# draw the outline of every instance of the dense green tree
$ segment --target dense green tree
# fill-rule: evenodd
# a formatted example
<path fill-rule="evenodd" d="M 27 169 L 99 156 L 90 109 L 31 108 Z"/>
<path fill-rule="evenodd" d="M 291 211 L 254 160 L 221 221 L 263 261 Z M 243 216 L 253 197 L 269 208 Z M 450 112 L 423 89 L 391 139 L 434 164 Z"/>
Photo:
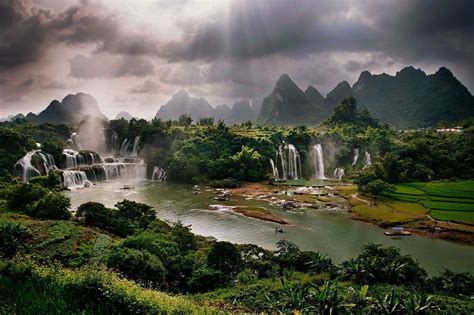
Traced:
<path fill-rule="evenodd" d="M 135 280 L 140 281 L 154 285 L 160 285 L 163 283 L 165 275 L 165 270 L 159 258 L 147 252 L 119 246 L 116 246 L 111 249 L 107 262 L 107 266 L 117 270 L 129 278 Z"/>
<path fill-rule="evenodd" d="M 226 242 L 215 242 L 207 256 L 207 265 L 215 270 L 221 272 L 221 283 L 225 283 L 232 279 L 237 275 L 241 268 L 241 258 L 240 253 L 236 247 L 232 243 Z"/>
<path fill-rule="evenodd" d="M 191 125 L 192 123 L 192 119 L 190 115 L 186 114 L 181 114 L 178 119 L 178 123 L 180 127 L 181 126 L 186 127 Z"/>
<path fill-rule="evenodd" d="M 257 181 L 263 179 L 263 170 L 261 162 L 261 155 L 255 150 L 247 146 L 242 146 L 241 150 L 230 158 L 232 162 L 232 167 L 229 172 L 232 176 L 238 180 L 242 180 Z"/>
<path fill-rule="evenodd" d="M 88 203 L 81 204 L 78 208 L 76 212 L 76 218 L 77 218 L 86 225 L 93 226 L 104 229 L 110 228 L 111 221 L 114 214 L 114 211 L 105 207 L 103 204 L 95 202 L 86 202 Z"/>
<path fill-rule="evenodd" d="M 48 153 L 52 155 L 57 166 L 59 166 L 62 159 L 62 153 L 64 148 L 64 144 L 63 142 L 51 140 L 52 141 L 47 141 L 43 143 L 42 142 L 41 150 L 46 153 Z"/>
<path fill-rule="evenodd" d="M 39 185 L 35 184 L 23 183 L 17 183 L 8 187 L 6 191 L 7 203 L 8 208 L 12 211 L 26 212 L 30 206 L 41 199 L 48 194 L 48 190 Z"/>
<path fill-rule="evenodd" d="M 41 218 L 45 219 L 66 220 L 71 217 L 71 212 L 69 211 L 70 205 L 70 199 L 59 193 L 52 192 L 45 195 L 39 200 L 34 203 L 28 208 L 27 213 L 33 217 Z"/>

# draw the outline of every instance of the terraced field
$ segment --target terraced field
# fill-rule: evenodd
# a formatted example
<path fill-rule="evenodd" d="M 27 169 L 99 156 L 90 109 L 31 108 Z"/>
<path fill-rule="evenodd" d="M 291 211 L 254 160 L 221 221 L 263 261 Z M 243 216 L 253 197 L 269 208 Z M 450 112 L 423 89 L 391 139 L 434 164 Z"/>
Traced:
<path fill-rule="evenodd" d="M 460 181 L 452 182 L 444 181 L 425 183 L 409 183 L 396 185 L 396 190 L 389 196 L 393 199 L 403 201 L 415 202 L 419 203 L 429 210 L 432 217 L 440 220 L 461 222 L 470 224 L 474 224 L 474 181 Z"/>

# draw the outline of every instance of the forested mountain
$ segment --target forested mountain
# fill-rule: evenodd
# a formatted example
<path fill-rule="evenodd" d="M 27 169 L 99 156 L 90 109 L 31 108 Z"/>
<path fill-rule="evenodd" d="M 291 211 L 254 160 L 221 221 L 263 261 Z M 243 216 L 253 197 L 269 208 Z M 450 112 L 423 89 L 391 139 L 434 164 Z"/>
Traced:
<path fill-rule="evenodd" d="M 165 120 L 177 120 L 181 114 L 187 114 L 191 116 L 194 121 L 204 117 L 213 117 L 213 108 L 209 102 L 203 97 L 199 98 L 195 98 L 190 96 L 185 90 L 180 90 L 179 92 L 172 96 L 171 100 L 168 101 L 165 105 L 161 106 L 156 115 L 156 117 Z"/>
<path fill-rule="evenodd" d="M 35 123 L 51 123 L 53 124 L 70 123 L 78 124 L 85 116 L 92 116 L 106 119 L 106 116 L 101 112 L 98 104 L 94 97 L 89 94 L 81 93 L 74 94 L 76 95 L 71 94 L 67 95 L 61 102 L 54 100 L 48 105 L 46 109 L 41 112 L 37 115 L 30 113 L 25 117 Z"/>
<path fill-rule="evenodd" d="M 259 124 L 286 124 L 290 125 L 301 124 L 313 124 L 318 122 L 317 115 L 317 107 L 307 98 L 305 94 L 287 74 L 283 74 L 278 80 L 275 87 L 269 96 L 264 99 L 257 121 Z"/>
<path fill-rule="evenodd" d="M 136 118 L 129 113 L 125 111 L 122 111 L 118 113 L 115 118 L 117 120 L 122 119 L 122 118 L 129 121 L 134 118 Z"/>
<path fill-rule="evenodd" d="M 272 92 L 264 101 L 257 121 L 262 124 L 287 124 L 291 125 L 304 124 L 316 124 L 320 123 L 329 117 L 332 111 L 345 97 L 352 96 L 356 99 L 360 107 L 368 109 L 371 114 L 381 122 L 390 124 L 399 128 L 411 128 L 436 126 L 440 121 L 456 121 L 466 117 L 474 117 L 474 98 L 471 94 L 453 75 L 450 70 L 442 67 L 435 74 L 427 75 L 421 70 L 410 67 L 406 67 L 393 76 L 385 74 L 374 75 L 366 71 L 362 72 L 358 80 L 352 87 L 345 81 L 340 82 L 325 98 L 312 86 L 308 87 L 304 94 L 299 88 L 286 74 L 281 76 Z"/>
<path fill-rule="evenodd" d="M 197 121 L 201 118 L 213 117 L 217 120 L 221 119 L 228 123 L 238 123 L 250 120 L 254 121 L 256 117 L 255 111 L 252 108 L 249 101 L 245 99 L 237 101 L 231 108 L 227 104 L 218 105 L 214 108 L 204 97 L 197 98 L 191 97 L 185 90 L 181 90 L 170 99 L 165 105 L 161 106 L 156 115 L 156 117 L 165 120 L 176 120 L 182 114 L 186 114 L 190 115 L 193 121 Z"/>

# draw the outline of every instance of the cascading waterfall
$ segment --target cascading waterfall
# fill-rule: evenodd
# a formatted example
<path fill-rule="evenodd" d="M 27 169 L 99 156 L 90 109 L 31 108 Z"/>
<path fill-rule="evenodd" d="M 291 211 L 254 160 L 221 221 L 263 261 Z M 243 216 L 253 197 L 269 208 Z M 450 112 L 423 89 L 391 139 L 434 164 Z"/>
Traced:
<path fill-rule="evenodd" d="M 23 157 L 18 161 L 15 163 L 14 168 L 14 173 L 17 174 L 21 174 L 22 181 L 24 182 L 28 182 L 30 178 L 41 175 L 40 171 L 32 165 L 32 158 L 34 154 L 38 151 L 30 151 Z"/>
<path fill-rule="evenodd" d="M 85 165 L 85 160 L 83 156 L 78 152 L 74 150 L 70 149 L 63 149 L 63 154 L 65 166 L 66 169 L 77 168 L 78 166 Z"/>
<path fill-rule="evenodd" d="M 278 168 L 276 167 L 274 162 L 273 159 L 270 158 L 270 162 L 272 169 L 273 176 L 275 179 L 279 179 L 279 175 Z"/>
<path fill-rule="evenodd" d="M 114 153 L 118 152 L 120 149 L 120 141 L 118 136 L 116 132 L 114 130 L 111 137 L 111 152 Z"/>
<path fill-rule="evenodd" d="M 371 156 L 369 152 L 367 150 L 365 153 L 364 164 L 365 164 L 364 168 L 365 168 L 371 165 L 372 164 L 371 160 Z"/>
<path fill-rule="evenodd" d="M 36 176 L 47 175 L 49 171 L 57 169 L 53 156 L 51 154 L 45 153 L 39 150 L 32 150 L 14 164 L 14 174 L 19 175 L 22 179 L 23 182 L 28 182 L 32 177 Z M 33 165 L 33 157 L 36 156 L 41 160 L 41 164 L 37 165 Z"/>
<path fill-rule="evenodd" d="M 353 166 L 357 163 L 359 155 L 359 148 L 354 148 L 354 156 L 353 160 L 352 165 Z"/>
<path fill-rule="evenodd" d="M 131 156 L 133 157 L 137 157 L 138 155 L 139 146 L 140 142 L 140 136 L 136 136 L 134 142 Z"/>
<path fill-rule="evenodd" d="M 153 170 L 152 176 L 152 180 L 155 181 L 164 181 L 166 178 L 166 173 L 164 169 L 160 167 L 156 166 L 155 166 Z"/>
<path fill-rule="evenodd" d="M 301 162 L 299 153 L 294 145 L 290 144 L 286 144 L 284 145 L 280 145 L 276 153 L 276 162 L 277 166 L 280 161 L 280 166 L 282 170 L 283 177 L 278 179 L 286 180 L 289 179 L 297 179 L 301 178 Z"/>
<path fill-rule="evenodd" d="M 313 154 L 315 173 L 315 177 L 318 179 L 325 179 L 324 161 L 323 154 L 322 145 L 320 144 L 315 144 L 313 147 Z"/>
<path fill-rule="evenodd" d="M 334 177 L 338 179 L 338 180 L 342 180 L 343 176 L 344 178 L 345 172 L 344 168 L 339 167 L 335 169 L 334 173 Z"/>
<path fill-rule="evenodd" d="M 83 188 L 88 186 L 92 184 L 91 183 L 88 179 L 86 174 L 84 171 L 68 170 L 64 170 L 62 173 L 62 182 L 61 184 L 62 188 L 69 189 L 74 189 Z"/>
<path fill-rule="evenodd" d="M 77 150 L 82 150 L 83 148 L 79 140 L 78 136 L 76 132 L 73 132 L 70 137 L 67 141 L 67 143 L 72 149 Z"/>

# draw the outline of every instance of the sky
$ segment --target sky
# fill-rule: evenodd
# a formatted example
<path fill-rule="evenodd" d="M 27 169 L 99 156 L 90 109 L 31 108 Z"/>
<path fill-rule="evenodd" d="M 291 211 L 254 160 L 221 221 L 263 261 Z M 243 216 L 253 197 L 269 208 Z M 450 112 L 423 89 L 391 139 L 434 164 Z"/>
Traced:
<path fill-rule="evenodd" d="M 403 67 L 411 65 L 432 74 L 442 66 L 448 67 L 472 94 L 474 86 L 474 2 L 469 0 L 250 0 L 88 0 L 0 0 L 0 117 L 18 113 L 39 112 L 54 99 L 62 100 L 68 93 L 87 92 L 96 98 L 103 112 L 112 119 L 122 109 L 135 116 L 151 118 L 173 94 L 184 88 L 193 96 L 203 96 L 213 104 L 232 104 L 243 97 L 251 99 L 268 95 L 281 73 L 288 73 L 302 89 L 313 84 L 324 96 L 341 81 L 346 80 L 352 85 L 362 71 L 394 74 Z"/>

